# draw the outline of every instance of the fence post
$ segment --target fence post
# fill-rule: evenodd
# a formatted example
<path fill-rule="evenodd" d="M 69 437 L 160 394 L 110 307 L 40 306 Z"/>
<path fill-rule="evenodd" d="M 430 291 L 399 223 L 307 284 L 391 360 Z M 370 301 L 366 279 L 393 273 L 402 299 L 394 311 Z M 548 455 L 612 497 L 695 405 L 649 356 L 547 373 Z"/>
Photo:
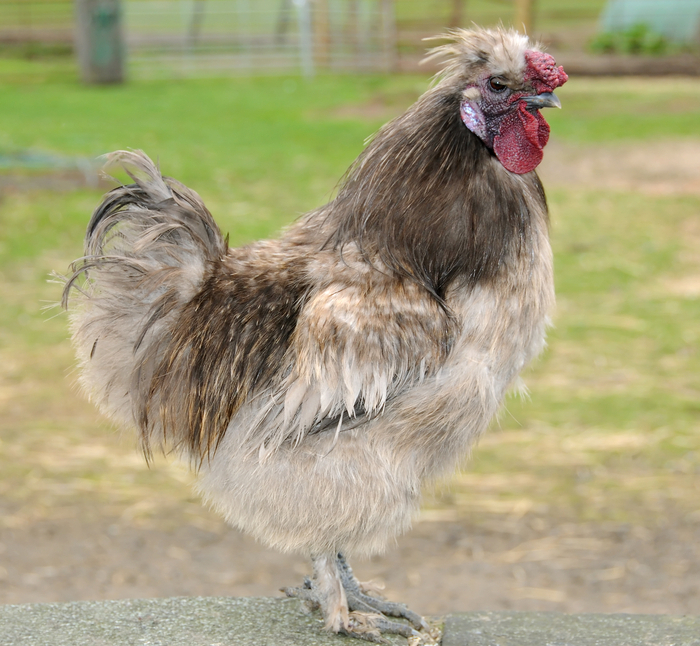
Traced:
<path fill-rule="evenodd" d="M 331 35 L 330 10 L 328 0 L 316 0 L 315 17 L 314 23 L 315 29 L 314 43 L 316 48 L 316 56 L 319 67 L 324 68 L 329 68 L 331 63 Z"/>
<path fill-rule="evenodd" d="M 514 24 L 515 27 L 518 31 L 523 30 L 527 35 L 532 36 L 534 27 L 534 10 L 535 0 L 516 0 L 516 14 Z"/>
<path fill-rule="evenodd" d="M 121 0 L 76 0 L 76 49 L 81 77 L 84 82 L 89 84 L 120 83 L 124 81 L 124 48 L 121 24 Z"/>
<path fill-rule="evenodd" d="M 451 12 L 448 26 L 453 29 L 463 26 L 464 18 L 463 20 L 464 12 L 464 8 L 465 0 L 452 0 Z"/>
<path fill-rule="evenodd" d="M 394 7 L 394 0 L 380 0 L 380 4 L 382 19 L 382 49 L 384 53 L 384 66 L 386 72 L 392 72 L 396 70 L 398 66 L 398 57 L 397 44 L 396 23 Z"/>
<path fill-rule="evenodd" d="M 302 72 L 305 78 L 312 78 L 315 73 L 313 57 L 313 39 L 312 22 L 310 0 L 292 0 L 297 8 L 299 31 L 299 43 L 301 64 Z"/>

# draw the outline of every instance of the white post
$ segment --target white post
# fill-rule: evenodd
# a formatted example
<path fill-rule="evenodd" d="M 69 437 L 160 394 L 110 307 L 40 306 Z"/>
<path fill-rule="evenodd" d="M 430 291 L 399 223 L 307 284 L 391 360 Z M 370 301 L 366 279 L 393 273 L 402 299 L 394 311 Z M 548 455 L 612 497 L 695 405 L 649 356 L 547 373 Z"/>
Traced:
<path fill-rule="evenodd" d="M 297 10 L 299 37 L 299 42 L 300 58 L 302 73 L 305 78 L 312 78 L 315 72 L 314 68 L 313 53 L 313 36 L 312 31 L 311 8 L 310 0 L 293 0 Z"/>

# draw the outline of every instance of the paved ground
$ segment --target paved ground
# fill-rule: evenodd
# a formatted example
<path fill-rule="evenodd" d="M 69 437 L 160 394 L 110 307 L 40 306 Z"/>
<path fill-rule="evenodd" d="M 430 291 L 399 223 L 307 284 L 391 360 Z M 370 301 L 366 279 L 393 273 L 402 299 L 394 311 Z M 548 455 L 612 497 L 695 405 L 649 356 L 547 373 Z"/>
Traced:
<path fill-rule="evenodd" d="M 275 599 L 198 597 L 56 604 L 37 604 L 17 606 L 0 606 L 1 646 L 128 646 L 147 643 L 152 646 L 206 646 L 212 644 L 235 644 L 239 646 L 292 646 L 302 643 L 306 646 L 327 646 L 348 643 L 346 639 L 325 633 L 320 618 L 308 613 L 299 601 L 291 599 Z M 502 646 L 540 646 L 544 643 L 577 646 L 627 646 L 632 643 L 638 646 L 700 646 L 700 617 L 611 614 L 574 615 L 545 613 L 474 612 L 448 616 L 442 621 L 435 621 L 431 631 L 410 637 L 413 646 L 434 644 L 442 637 L 442 646 L 490 646 L 496 642 Z M 386 636 L 392 644 L 406 643 L 401 637 Z"/>

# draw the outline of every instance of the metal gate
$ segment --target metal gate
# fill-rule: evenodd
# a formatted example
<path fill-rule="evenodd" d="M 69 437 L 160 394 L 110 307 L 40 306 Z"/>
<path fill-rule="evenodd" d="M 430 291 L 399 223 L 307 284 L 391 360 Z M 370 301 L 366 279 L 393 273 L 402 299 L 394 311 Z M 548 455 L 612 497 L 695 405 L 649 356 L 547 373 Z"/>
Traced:
<path fill-rule="evenodd" d="M 386 0 L 128 0 L 123 3 L 123 18 L 131 71 L 138 76 L 218 74 L 223 70 L 243 72 L 288 72 L 300 70 L 309 77 L 317 70 L 387 70 L 392 67 L 395 50 L 393 3 Z"/>

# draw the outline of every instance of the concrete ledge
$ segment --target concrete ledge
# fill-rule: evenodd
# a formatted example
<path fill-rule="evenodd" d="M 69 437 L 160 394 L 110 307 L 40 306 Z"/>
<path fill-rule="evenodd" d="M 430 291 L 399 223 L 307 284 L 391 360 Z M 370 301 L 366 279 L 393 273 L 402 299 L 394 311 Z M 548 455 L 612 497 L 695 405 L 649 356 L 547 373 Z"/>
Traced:
<path fill-rule="evenodd" d="M 0 606 L 0 646 L 281 646 L 337 646 L 338 640 L 325 632 L 319 617 L 304 612 L 304 605 L 293 598 L 178 598 Z"/>
<path fill-rule="evenodd" d="M 700 646 L 700 617 L 686 616 L 615 614 L 569 614 L 534 612 L 471 612 L 447 617 L 441 646 Z"/>
<path fill-rule="evenodd" d="M 363 643 L 325 633 L 319 616 L 305 613 L 303 604 L 294 599 L 274 598 L 172 598 L 158 599 L 15 605 L 0 606 L 0 646 L 334 646 Z M 473 612 L 446 617 L 443 646 L 700 646 L 700 617 L 678 617 L 658 615 L 566 615 L 553 613 Z M 406 645 L 405 639 L 393 638 L 392 643 Z"/>

